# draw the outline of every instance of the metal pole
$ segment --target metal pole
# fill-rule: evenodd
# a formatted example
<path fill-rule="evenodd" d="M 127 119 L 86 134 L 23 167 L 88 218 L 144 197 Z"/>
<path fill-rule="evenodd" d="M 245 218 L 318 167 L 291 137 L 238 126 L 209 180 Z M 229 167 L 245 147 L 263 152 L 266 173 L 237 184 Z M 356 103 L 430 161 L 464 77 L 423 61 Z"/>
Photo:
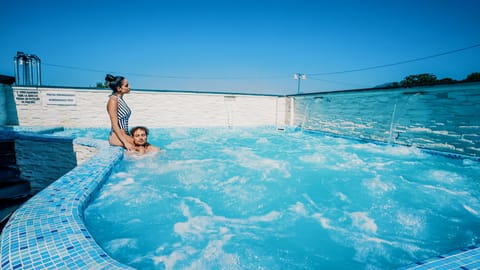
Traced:
<path fill-rule="evenodd" d="M 32 56 L 30 55 L 28 56 L 30 60 L 29 65 L 29 83 L 27 84 L 31 85 L 35 84 L 33 83 L 34 79 L 34 68 L 35 62 L 34 58 L 30 57 Z"/>
<path fill-rule="evenodd" d="M 300 88 L 301 74 L 297 74 L 297 78 L 298 76 L 297 81 L 298 81 L 297 94 L 301 93 L 300 92 Z"/>
<path fill-rule="evenodd" d="M 23 85 L 28 85 L 29 77 L 28 78 L 29 72 L 29 61 L 28 57 L 24 57 L 23 74 Z"/>
<path fill-rule="evenodd" d="M 18 84 L 19 79 L 18 60 L 17 58 L 19 57 L 15 56 L 14 59 L 14 71 L 16 80 L 16 84 Z"/>
<path fill-rule="evenodd" d="M 40 86 L 42 85 L 41 70 L 41 61 L 39 57 L 37 57 L 37 77 L 38 75 L 37 82 L 38 82 L 37 85 Z"/>
<path fill-rule="evenodd" d="M 305 74 L 301 73 L 295 73 L 294 75 L 294 79 L 298 80 L 297 81 L 297 94 L 301 93 L 300 92 L 300 84 L 301 84 L 300 80 L 305 80 L 306 78 Z"/>

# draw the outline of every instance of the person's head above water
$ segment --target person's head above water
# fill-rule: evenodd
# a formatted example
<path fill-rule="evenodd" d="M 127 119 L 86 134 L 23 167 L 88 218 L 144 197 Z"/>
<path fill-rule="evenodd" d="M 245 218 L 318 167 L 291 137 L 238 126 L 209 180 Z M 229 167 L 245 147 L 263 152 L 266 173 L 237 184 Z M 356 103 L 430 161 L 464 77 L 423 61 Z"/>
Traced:
<path fill-rule="evenodd" d="M 127 79 L 125 77 L 121 76 L 114 76 L 110 74 L 107 74 L 105 78 L 105 80 L 112 91 L 112 94 L 119 92 L 122 92 L 122 91 L 122 89 L 126 89 L 123 92 L 124 93 L 128 93 L 130 90 L 129 84 Z M 128 92 L 127 90 L 128 88 Z"/>
<path fill-rule="evenodd" d="M 130 133 L 133 138 L 134 142 L 135 145 L 139 146 L 143 146 L 147 144 L 147 138 L 149 133 L 148 128 L 142 126 L 138 126 L 131 129 Z"/>

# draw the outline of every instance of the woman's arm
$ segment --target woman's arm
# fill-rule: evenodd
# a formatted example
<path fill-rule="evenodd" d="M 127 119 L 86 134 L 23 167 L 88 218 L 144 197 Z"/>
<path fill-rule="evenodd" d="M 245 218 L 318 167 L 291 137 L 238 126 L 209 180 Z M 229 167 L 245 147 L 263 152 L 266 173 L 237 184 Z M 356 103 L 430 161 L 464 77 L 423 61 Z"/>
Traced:
<path fill-rule="evenodd" d="M 107 110 L 111 122 L 111 126 L 114 133 L 126 149 L 131 151 L 135 149 L 134 145 L 130 142 L 129 136 L 121 129 L 120 128 L 118 124 L 118 117 L 117 113 L 118 109 L 118 97 L 114 97 L 113 94 L 109 99 L 109 100 L 107 104 Z"/>

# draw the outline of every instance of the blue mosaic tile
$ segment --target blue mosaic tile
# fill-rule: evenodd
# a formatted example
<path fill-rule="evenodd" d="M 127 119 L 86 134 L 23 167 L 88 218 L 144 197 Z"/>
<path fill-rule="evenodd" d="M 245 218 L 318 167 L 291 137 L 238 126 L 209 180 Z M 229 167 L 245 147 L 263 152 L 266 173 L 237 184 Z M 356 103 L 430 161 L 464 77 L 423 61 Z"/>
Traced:
<path fill-rule="evenodd" d="M 96 190 L 105 180 L 116 163 L 123 158 L 123 150 L 117 147 L 110 147 L 107 142 L 90 139 L 75 139 L 75 143 L 98 148 L 97 154 L 56 181 L 33 197 L 14 213 L 5 227 L 0 239 L 2 254 L 2 258 L 10 258 L 2 260 L 1 269 L 22 269 L 26 268 L 41 269 L 75 268 L 106 269 L 132 269 L 112 259 L 97 245 L 83 224 L 83 210 L 88 200 Z M 50 136 L 45 136 L 37 140 L 56 140 Z M 28 134 L 22 136 L 30 138 L 41 135 Z"/>

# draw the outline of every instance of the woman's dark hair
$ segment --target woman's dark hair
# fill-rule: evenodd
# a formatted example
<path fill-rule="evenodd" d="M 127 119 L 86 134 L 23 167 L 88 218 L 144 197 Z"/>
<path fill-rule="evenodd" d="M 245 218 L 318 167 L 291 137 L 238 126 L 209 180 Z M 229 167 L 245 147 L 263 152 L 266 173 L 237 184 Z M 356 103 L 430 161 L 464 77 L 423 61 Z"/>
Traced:
<path fill-rule="evenodd" d="M 149 132 L 148 128 L 143 126 L 137 126 L 135 127 L 130 130 L 130 133 L 133 137 L 134 132 L 139 129 L 144 131 L 147 137 L 149 133 Z"/>
<path fill-rule="evenodd" d="M 114 76 L 110 74 L 107 74 L 105 78 L 106 83 L 110 88 L 114 92 L 116 92 L 118 87 L 120 87 L 122 86 L 122 82 L 125 78 L 122 76 Z"/>

